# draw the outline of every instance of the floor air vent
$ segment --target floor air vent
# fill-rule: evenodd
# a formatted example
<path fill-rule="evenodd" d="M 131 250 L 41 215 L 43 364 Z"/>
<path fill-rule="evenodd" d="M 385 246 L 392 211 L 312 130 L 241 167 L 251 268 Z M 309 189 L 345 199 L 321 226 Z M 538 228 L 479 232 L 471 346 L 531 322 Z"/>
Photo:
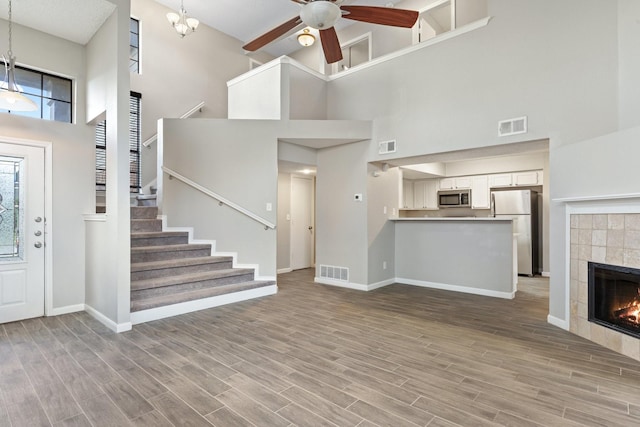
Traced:
<path fill-rule="evenodd" d="M 527 116 L 501 121 L 498 124 L 498 136 L 502 137 L 512 135 L 518 134 L 527 133 Z"/>
<path fill-rule="evenodd" d="M 394 140 L 390 140 L 388 141 L 384 141 L 379 143 L 379 154 L 387 154 L 391 153 L 396 152 L 396 141 Z"/>
<path fill-rule="evenodd" d="M 320 277 L 323 278 L 342 281 L 347 282 L 349 281 L 349 269 L 344 267 L 331 266 L 325 265 L 320 265 Z"/>

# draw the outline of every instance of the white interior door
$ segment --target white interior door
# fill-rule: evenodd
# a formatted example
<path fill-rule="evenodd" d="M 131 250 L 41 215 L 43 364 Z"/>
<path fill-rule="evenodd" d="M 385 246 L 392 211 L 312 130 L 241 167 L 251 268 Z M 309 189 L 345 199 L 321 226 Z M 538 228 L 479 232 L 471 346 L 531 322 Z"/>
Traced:
<path fill-rule="evenodd" d="M 15 321 L 44 315 L 45 293 L 45 224 L 44 211 L 45 205 L 44 148 L 4 143 L 0 143 L 0 323 Z"/>
<path fill-rule="evenodd" d="M 291 267 L 293 270 L 311 267 L 313 266 L 314 250 L 314 225 L 313 206 L 314 196 L 313 181 L 311 178 L 292 176 L 291 192 Z"/>

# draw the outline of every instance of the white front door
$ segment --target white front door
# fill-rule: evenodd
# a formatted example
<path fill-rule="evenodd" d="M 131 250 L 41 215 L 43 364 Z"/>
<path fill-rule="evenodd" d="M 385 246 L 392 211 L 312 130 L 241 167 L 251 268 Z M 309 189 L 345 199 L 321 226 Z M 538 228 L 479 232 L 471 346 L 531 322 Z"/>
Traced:
<path fill-rule="evenodd" d="M 36 317 L 44 315 L 45 296 L 45 223 L 44 148 L 14 144 L 0 143 L 0 323 Z"/>
<path fill-rule="evenodd" d="M 313 200 L 313 180 L 310 178 L 292 176 L 291 199 L 291 267 L 293 270 L 311 267 L 313 264 L 314 235 Z"/>

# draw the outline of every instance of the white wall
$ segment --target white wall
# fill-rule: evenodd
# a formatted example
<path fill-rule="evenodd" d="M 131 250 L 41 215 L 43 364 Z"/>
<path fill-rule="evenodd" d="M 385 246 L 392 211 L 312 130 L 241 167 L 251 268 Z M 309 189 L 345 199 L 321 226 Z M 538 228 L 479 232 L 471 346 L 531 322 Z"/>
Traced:
<path fill-rule="evenodd" d="M 640 124 L 640 117 L 638 113 L 640 109 L 640 78 L 640 55 L 638 55 L 638 40 L 640 40 L 640 2 L 633 0 L 618 0 L 619 44 L 619 76 L 620 80 L 619 85 L 620 108 L 619 127 L 623 129 Z"/>

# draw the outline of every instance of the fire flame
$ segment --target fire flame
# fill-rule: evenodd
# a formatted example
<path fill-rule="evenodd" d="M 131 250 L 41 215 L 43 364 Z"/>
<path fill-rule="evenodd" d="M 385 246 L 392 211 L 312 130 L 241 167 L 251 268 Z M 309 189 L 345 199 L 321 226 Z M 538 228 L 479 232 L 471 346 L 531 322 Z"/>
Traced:
<path fill-rule="evenodd" d="M 634 301 L 627 305 L 615 311 L 618 318 L 627 322 L 635 324 L 640 326 L 640 299 L 635 299 Z"/>

